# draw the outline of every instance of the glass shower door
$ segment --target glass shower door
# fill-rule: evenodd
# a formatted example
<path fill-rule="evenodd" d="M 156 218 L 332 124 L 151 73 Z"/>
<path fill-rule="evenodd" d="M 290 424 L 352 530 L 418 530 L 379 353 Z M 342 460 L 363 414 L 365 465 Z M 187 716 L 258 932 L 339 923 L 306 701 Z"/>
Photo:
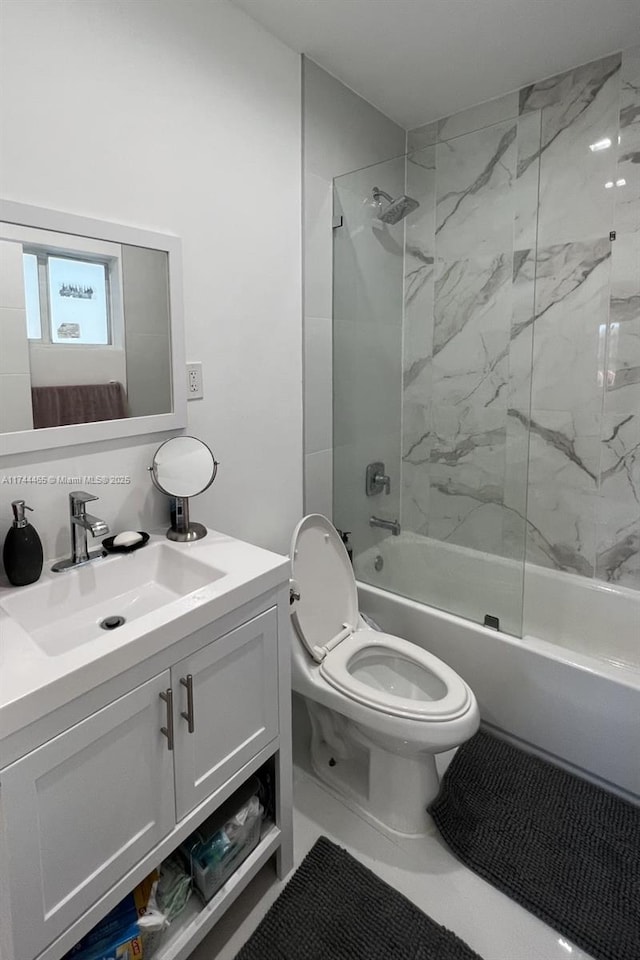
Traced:
<path fill-rule="evenodd" d="M 342 216 L 342 226 L 334 229 L 333 367 L 333 425 L 334 523 L 341 529 L 350 531 L 354 550 L 356 575 L 366 580 L 370 559 L 383 531 L 368 524 L 372 516 L 399 522 L 401 483 L 402 357 L 402 310 L 404 242 L 404 223 L 386 224 L 377 218 L 382 205 L 373 198 L 376 187 L 395 197 L 404 193 L 405 159 L 401 157 L 341 177 L 334 180 L 334 216 Z M 389 477 L 388 492 L 368 498 L 365 491 L 367 464 L 383 463 L 382 472 Z M 378 583 L 388 586 L 383 576 Z"/>
<path fill-rule="evenodd" d="M 429 144 L 405 158 L 376 165 L 335 180 L 335 211 L 343 216 L 343 226 L 334 232 L 334 520 L 339 527 L 352 530 L 356 575 L 360 580 L 521 636 L 526 520 L 528 437 L 534 304 L 538 153 L 541 117 L 531 114 Z M 395 224 L 381 221 L 371 193 L 376 186 L 394 198 L 405 193 L 420 204 Z M 392 491 L 366 496 L 366 464 L 384 460 Z M 399 521 L 400 535 L 371 524 L 371 517 Z"/>

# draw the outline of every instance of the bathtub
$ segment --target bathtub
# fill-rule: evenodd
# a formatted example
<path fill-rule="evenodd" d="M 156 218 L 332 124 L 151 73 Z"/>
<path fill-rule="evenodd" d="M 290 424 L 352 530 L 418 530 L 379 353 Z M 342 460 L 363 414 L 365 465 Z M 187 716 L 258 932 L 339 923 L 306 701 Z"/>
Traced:
<path fill-rule="evenodd" d="M 402 596 L 399 591 L 417 589 L 444 606 L 448 596 L 463 614 L 477 618 L 488 596 L 508 628 L 521 625 L 522 565 L 414 535 L 387 538 L 356 560 L 356 574 L 372 583 L 359 582 L 360 608 L 385 630 L 403 636 L 446 661 L 470 684 L 479 702 L 483 723 L 501 734 L 640 805 L 640 592 L 527 565 L 524 580 L 524 637 L 517 637 Z M 376 572 L 375 560 L 382 558 L 384 568 Z M 371 585 L 377 576 L 386 589 Z M 504 589 L 505 605 L 499 603 Z"/>

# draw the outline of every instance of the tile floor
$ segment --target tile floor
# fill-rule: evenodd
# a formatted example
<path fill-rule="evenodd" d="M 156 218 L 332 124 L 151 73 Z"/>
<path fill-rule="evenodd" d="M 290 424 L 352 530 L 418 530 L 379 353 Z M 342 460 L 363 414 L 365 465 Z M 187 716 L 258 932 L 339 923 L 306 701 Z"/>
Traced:
<path fill-rule="evenodd" d="M 436 832 L 420 839 L 393 841 L 360 817 L 314 778 L 303 765 L 294 767 L 294 814 L 295 862 L 297 866 L 322 833 L 344 847 L 379 876 L 406 896 L 432 918 L 457 934 L 486 960 L 591 960 L 588 955 L 458 862 Z M 193 954 L 190 960 L 232 960 L 282 888 L 271 865 L 267 865 Z"/>

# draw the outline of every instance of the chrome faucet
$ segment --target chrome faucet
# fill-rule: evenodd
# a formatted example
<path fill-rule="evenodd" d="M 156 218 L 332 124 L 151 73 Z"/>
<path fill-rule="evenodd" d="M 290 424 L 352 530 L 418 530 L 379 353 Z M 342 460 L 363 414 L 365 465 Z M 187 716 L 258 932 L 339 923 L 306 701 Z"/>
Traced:
<path fill-rule="evenodd" d="M 105 556 L 105 552 L 102 548 L 92 551 L 87 550 L 87 532 L 91 533 L 94 537 L 103 536 L 109 533 L 109 528 L 105 521 L 86 513 L 86 503 L 98 499 L 98 497 L 81 491 L 74 491 L 69 494 L 69 510 L 71 545 L 71 558 L 56 562 L 52 567 L 52 572 L 60 572 L 89 562 Z"/>
<path fill-rule="evenodd" d="M 372 516 L 370 516 L 369 523 L 370 527 L 378 527 L 385 530 L 391 531 L 394 536 L 400 535 L 401 529 L 401 523 L 397 520 L 388 520 Z"/>

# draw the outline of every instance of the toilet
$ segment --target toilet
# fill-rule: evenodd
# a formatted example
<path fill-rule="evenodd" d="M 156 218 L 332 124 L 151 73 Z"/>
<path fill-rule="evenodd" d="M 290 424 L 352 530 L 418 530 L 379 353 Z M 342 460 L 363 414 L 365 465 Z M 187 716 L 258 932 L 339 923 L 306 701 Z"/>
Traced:
<path fill-rule="evenodd" d="M 440 784 L 434 756 L 458 746 L 478 731 L 480 717 L 475 695 L 465 682 L 441 660 L 406 639 L 371 629 L 359 613 L 356 583 L 348 554 L 335 528 L 325 516 L 314 514 L 304 517 L 294 530 L 291 546 L 291 618 L 294 629 L 292 656 L 292 683 L 294 691 L 305 698 L 311 724 L 311 764 L 316 775 L 340 795 L 364 817 L 393 835 L 419 835 L 431 829 L 426 807 L 436 795 Z"/>

